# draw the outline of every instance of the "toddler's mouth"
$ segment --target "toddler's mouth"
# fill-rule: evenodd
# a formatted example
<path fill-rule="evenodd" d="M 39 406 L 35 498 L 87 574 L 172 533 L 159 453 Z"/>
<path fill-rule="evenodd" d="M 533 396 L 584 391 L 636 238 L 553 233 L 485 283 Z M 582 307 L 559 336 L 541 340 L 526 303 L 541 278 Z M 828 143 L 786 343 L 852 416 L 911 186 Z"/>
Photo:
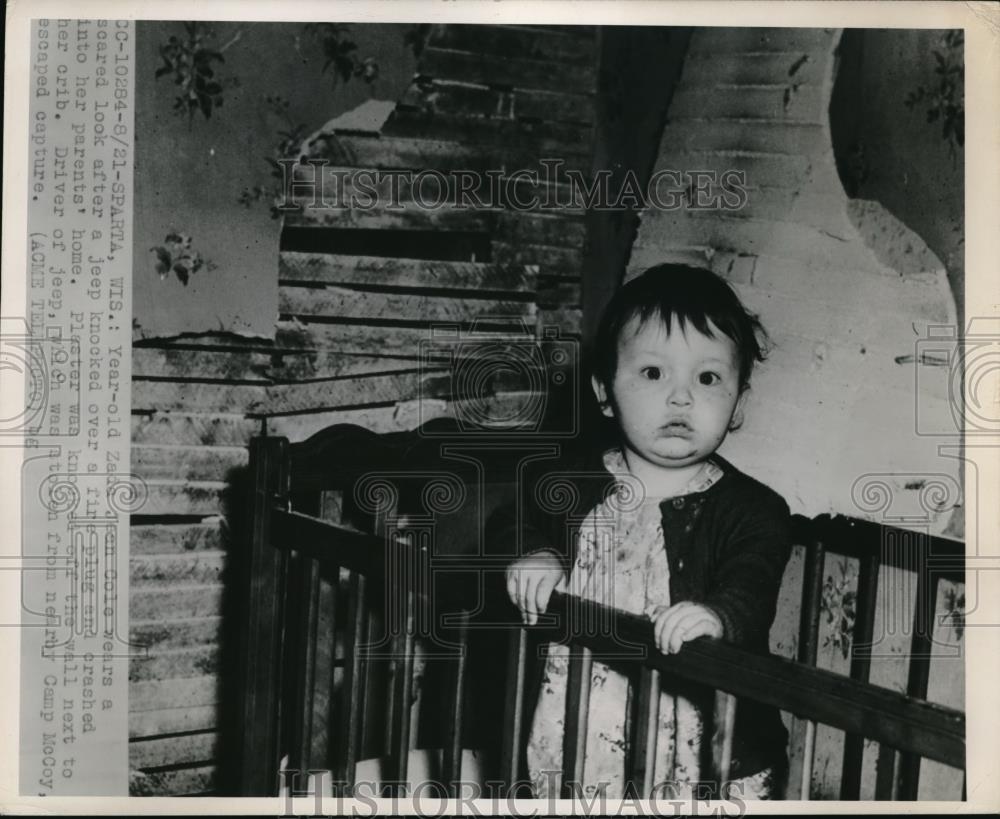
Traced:
<path fill-rule="evenodd" d="M 691 426 L 687 421 L 674 420 L 676 421 L 671 421 L 661 426 L 661 430 L 668 435 L 689 435 L 693 431 Z"/>

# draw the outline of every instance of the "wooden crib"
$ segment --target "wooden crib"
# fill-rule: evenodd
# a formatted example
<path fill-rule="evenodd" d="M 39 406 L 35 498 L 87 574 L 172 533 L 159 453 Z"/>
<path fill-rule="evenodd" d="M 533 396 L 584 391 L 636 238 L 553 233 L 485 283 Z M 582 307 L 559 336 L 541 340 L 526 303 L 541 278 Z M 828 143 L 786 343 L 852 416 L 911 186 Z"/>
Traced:
<path fill-rule="evenodd" d="M 564 778 L 581 781 L 591 661 L 623 640 L 645 648 L 645 659 L 635 660 L 639 693 L 629 773 L 643 797 L 651 788 L 658 697 L 650 697 L 663 673 L 715 688 L 711 780 L 727 781 L 736 696 L 773 705 L 805 722 L 804 751 L 789 797 L 809 799 L 817 724 L 845 731 L 840 797 L 859 799 L 865 738 L 879 743 L 875 799 L 916 799 L 922 758 L 965 769 L 965 713 L 926 701 L 938 584 L 942 578 L 964 583 L 964 547 L 960 542 L 842 517 L 795 518 L 796 543 L 805 550 L 797 660 L 756 655 L 719 641 L 700 639 L 670 657 L 656 652 L 648 622 L 555 593 L 549 606 L 555 625 L 522 628 L 503 592 L 503 570 L 512 556 L 484 549 L 483 529 L 492 509 L 513 499 L 517 462 L 554 452 L 559 443 L 530 436 L 476 437 L 441 421 L 409 434 L 376 435 L 356 427 L 336 426 L 294 446 L 281 437 L 257 437 L 250 444 L 249 550 L 242 560 L 247 608 L 243 633 L 241 794 L 303 793 L 306 778 L 282 776 L 280 771 L 328 771 L 334 792 L 350 793 L 363 756 L 384 757 L 380 780 L 398 792 L 413 775 L 407 768 L 417 731 L 429 725 L 442 761 L 434 777 L 446 792 L 458 797 L 464 747 L 483 747 L 488 779 L 511 795 L 523 795 L 526 727 L 538 671 L 534 647 L 554 638 L 575 646 L 570 666 L 564 738 Z M 878 576 L 884 565 L 916 571 L 916 603 L 906 694 L 869 683 Z M 825 554 L 857 558 L 859 569 L 850 676 L 816 668 Z M 413 675 L 421 657 L 436 668 L 435 705 L 414 713 Z M 323 493 L 336 493 L 343 515 L 340 523 L 319 517 Z M 325 577 L 333 621 L 320 628 L 320 587 Z M 586 626 L 600 616 L 615 624 L 611 633 Z M 317 672 L 317 658 L 323 651 L 334 656 L 329 670 Z M 315 715 L 318 692 L 328 704 L 320 726 Z M 316 753 L 317 730 L 329 739 L 319 759 Z"/>

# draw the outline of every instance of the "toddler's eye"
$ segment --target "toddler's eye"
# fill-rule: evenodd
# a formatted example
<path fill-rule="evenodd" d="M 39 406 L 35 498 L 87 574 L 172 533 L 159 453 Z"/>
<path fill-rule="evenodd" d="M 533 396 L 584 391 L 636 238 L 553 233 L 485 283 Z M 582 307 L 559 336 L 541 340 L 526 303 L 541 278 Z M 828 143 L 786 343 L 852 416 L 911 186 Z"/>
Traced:
<path fill-rule="evenodd" d="M 698 378 L 700 385 L 711 386 L 720 383 L 722 379 L 716 372 L 707 371 L 699 374 Z"/>
<path fill-rule="evenodd" d="M 650 366 L 642 368 L 641 373 L 647 380 L 659 380 L 661 376 L 661 372 L 660 368 L 653 366 Z"/>

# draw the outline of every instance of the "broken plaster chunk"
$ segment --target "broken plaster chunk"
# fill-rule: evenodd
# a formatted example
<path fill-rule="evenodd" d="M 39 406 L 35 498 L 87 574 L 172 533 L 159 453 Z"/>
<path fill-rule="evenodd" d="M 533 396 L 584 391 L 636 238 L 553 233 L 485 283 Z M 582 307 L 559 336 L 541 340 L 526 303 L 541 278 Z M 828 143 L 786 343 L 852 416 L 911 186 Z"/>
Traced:
<path fill-rule="evenodd" d="M 322 131 L 326 133 L 352 133 L 376 135 L 381 131 L 386 121 L 396 105 L 394 101 L 371 99 L 365 101 L 358 106 L 328 121 L 323 127 Z"/>
<path fill-rule="evenodd" d="M 440 399 L 418 398 L 396 404 L 393 415 L 393 420 L 398 429 L 411 430 L 431 420 L 451 416 L 448 402 Z"/>

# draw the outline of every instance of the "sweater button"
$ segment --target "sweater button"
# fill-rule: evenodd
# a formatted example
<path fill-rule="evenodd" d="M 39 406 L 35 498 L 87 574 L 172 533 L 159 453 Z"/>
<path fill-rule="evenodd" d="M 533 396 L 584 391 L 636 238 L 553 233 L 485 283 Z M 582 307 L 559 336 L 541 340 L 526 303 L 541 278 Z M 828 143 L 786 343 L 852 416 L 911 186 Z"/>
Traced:
<path fill-rule="evenodd" d="M 681 509 L 685 506 L 685 502 L 684 498 L 674 498 L 672 504 L 675 509 Z"/>
<path fill-rule="evenodd" d="M 679 558 L 678 565 L 679 570 L 683 570 L 684 568 L 684 560 Z"/>

